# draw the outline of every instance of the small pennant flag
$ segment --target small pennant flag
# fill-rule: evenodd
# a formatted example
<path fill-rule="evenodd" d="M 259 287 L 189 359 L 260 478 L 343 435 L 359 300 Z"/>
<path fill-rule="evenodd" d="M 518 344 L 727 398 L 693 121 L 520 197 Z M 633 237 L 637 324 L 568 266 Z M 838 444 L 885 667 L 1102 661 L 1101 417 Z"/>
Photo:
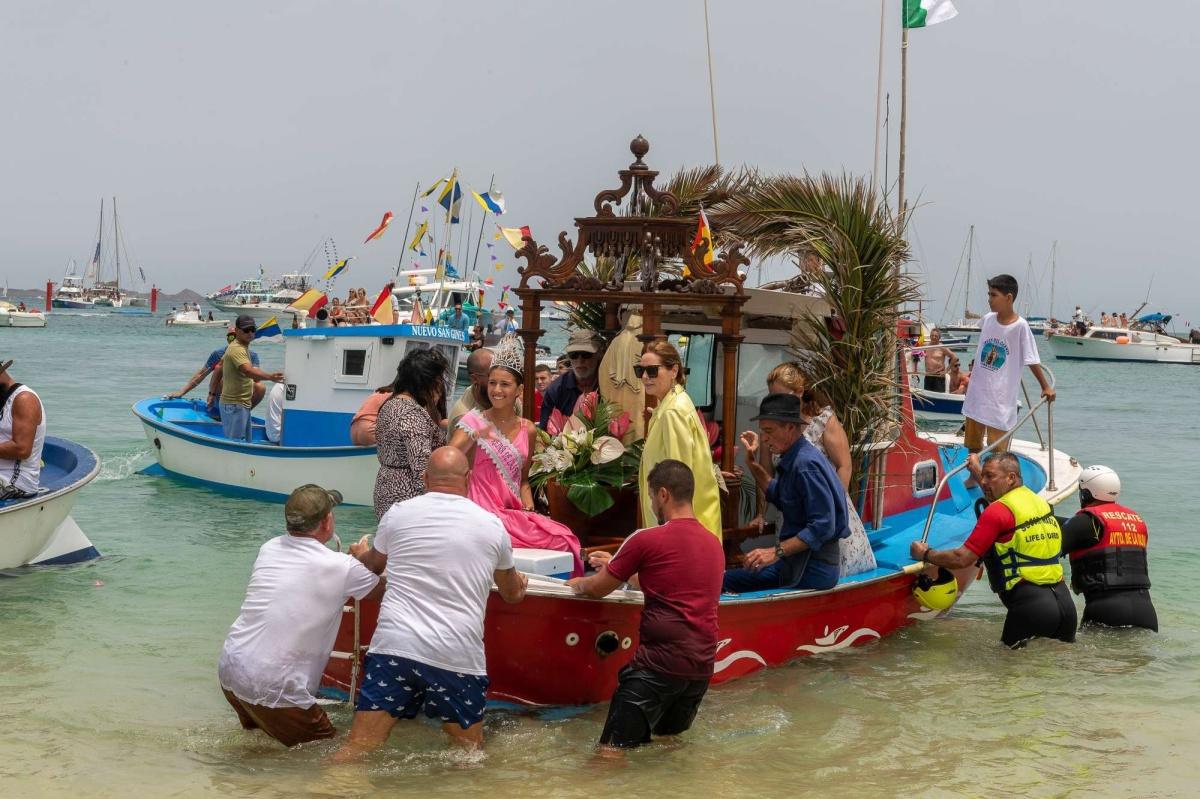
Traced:
<path fill-rule="evenodd" d="M 316 289 L 310 289 L 292 303 L 287 307 L 307 312 L 308 317 L 315 317 L 317 311 L 328 303 L 328 298 L 326 294 Z"/>
<path fill-rule="evenodd" d="M 273 316 L 261 326 L 257 328 L 253 338 L 254 340 L 271 337 L 282 336 L 282 330 L 279 325 L 276 317 Z"/>
<path fill-rule="evenodd" d="M 489 248 L 489 249 L 494 247 L 494 244 L 489 242 L 486 246 Z"/>
<path fill-rule="evenodd" d="M 421 194 L 421 197 L 429 197 L 440 186 L 447 181 L 447 178 L 441 178 L 434 182 L 426 191 Z M 427 210 L 423 205 L 422 210 Z"/>
<path fill-rule="evenodd" d="M 472 194 L 476 200 L 485 211 L 489 211 L 498 216 L 503 214 L 505 210 L 504 199 L 500 192 L 486 192 L 481 194 L 472 190 Z"/>
<path fill-rule="evenodd" d="M 409 249 L 418 252 L 422 239 L 428 230 L 428 221 L 423 221 L 418 228 L 415 235 L 409 244 Z"/>
<path fill-rule="evenodd" d="M 950 0 L 903 0 L 902 9 L 902 22 L 904 28 L 916 28 L 927 27 L 953 18 L 959 13 Z"/>
<path fill-rule="evenodd" d="M 349 262 L 355 259 L 355 257 L 350 257 L 336 262 L 331 266 L 324 275 L 324 280 L 330 280 L 338 276 L 348 268 Z"/>
<path fill-rule="evenodd" d="M 146 277 L 144 272 L 142 268 L 140 266 L 138 269 L 140 275 L 143 282 L 143 284 L 146 280 Z"/>
<path fill-rule="evenodd" d="M 389 325 L 395 323 L 392 301 L 392 292 L 394 285 L 393 283 L 388 283 L 381 292 L 372 307 L 370 313 L 372 317 L 381 324 Z"/>
<path fill-rule="evenodd" d="M 494 282 L 493 278 L 490 277 L 483 280 L 484 285 L 489 286 L 493 286 Z"/>
<path fill-rule="evenodd" d="M 393 212 L 389 211 L 384 214 L 378 227 L 368 235 L 364 242 L 366 243 L 381 237 L 391 222 L 393 217 Z"/>
<path fill-rule="evenodd" d="M 501 234 L 510 244 L 515 249 L 521 249 L 524 245 L 523 237 L 528 236 L 532 238 L 529 226 L 524 226 L 517 228 L 506 228 L 497 226 Z"/>
<path fill-rule="evenodd" d="M 445 186 L 438 199 L 438 203 L 446 210 L 449 224 L 457 224 L 460 220 L 462 194 L 460 184 L 455 173 L 447 181 Z"/>
<path fill-rule="evenodd" d="M 424 213 L 427 213 L 429 210 L 428 206 L 422 205 L 420 210 Z"/>

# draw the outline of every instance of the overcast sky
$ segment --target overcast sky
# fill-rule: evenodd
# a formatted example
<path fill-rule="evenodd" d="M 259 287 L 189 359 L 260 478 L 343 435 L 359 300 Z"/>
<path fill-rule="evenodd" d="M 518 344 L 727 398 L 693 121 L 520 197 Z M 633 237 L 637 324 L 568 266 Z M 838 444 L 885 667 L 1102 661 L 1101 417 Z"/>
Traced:
<path fill-rule="evenodd" d="M 412 191 L 459 166 L 467 182 L 483 190 L 492 172 L 509 205 L 504 225 L 528 224 L 549 245 L 630 160 L 627 142 L 640 131 L 653 143 L 648 163 L 664 172 L 713 160 L 701 0 L 458 2 L 174 2 L 9 0 L 0 6 L 0 91 L 6 111 L 0 153 L 0 275 L 15 288 L 60 278 L 70 258 L 86 264 L 94 245 L 98 199 L 118 195 L 123 227 L 136 262 L 159 286 L 210 291 L 265 267 L 270 274 L 297 269 L 322 237 L 334 236 L 341 255 L 358 257 L 340 285 L 382 286 L 398 259 Z M 983 273 L 1011 272 L 1024 282 L 1031 252 L 1043 312 L 1048 311 L 1050 243 L 1059 241 L 1056 308 L 1131 309 L 1143 300 L 1153 275 L 1153 306 L 1200 320 L 1200 305 L 1191 278 L 1197 166 L 1194 149 L 1199 75 L 1194 48 L 1200 5 L 1166 1 L 1144 20 L 1130 16 L 1128 3 L 958 1 L 958 18 L 911 34 L 908 192 L 920 197 L 911 243 L 936 317 L 941 317 L 969 224 L 976 224 Z M 876 0 L 709 0 L 722 162 L 778 172 L 841 170 L 871 172 L 879 5 Z M 889 0 L 885 86 L 892 96 L 889 177 L 894 180 L 899 112 L 899 0 Z M 398 219 L 380 242 L 361 244 L 386 209 Z M 501 282 L 513 280 L 511 250 L 498 245 Z M 957 290 L 948 317 L 962 310 Z"/>

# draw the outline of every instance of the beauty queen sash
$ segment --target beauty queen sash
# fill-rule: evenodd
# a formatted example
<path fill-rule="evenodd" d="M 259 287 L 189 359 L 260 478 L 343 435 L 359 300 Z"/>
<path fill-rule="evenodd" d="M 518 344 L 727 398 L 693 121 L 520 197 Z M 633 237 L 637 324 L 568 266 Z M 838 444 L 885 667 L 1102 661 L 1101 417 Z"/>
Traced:
<path fill-rule="evenodd" d="M 477 411 L 473 410 L 462 416 L 457 425 L 470 435 L 475 444 L 487 457 L 506 486 L 519 503 L 521 480 L 523 468 L 523 454 L 517 446 L 509 440 Z"/>

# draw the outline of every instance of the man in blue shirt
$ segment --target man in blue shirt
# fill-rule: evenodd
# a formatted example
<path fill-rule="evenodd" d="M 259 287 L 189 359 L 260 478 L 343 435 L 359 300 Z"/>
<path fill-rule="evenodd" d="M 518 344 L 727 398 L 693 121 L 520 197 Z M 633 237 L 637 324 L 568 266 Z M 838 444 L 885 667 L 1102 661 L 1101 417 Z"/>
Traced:
<path fill-rule="evenodd" d="M 217 368 L 221 363 L 228 344 L 235 339 L 232 325 L 227 332 L 227 345 L 214 350 L 208 357 L 204 365 L 192 376 L 184 387 L 178 391 L 167 394 L 165 399 L 174 399 L 183 397 L 202 382 L 207 375 L 212 374 L 206 405 L 208 415 L 216 420 L 220 420 L 219 402 L 222 386 L 222 371 Z M 255 380 L 251 407 L 257 406 L 266 393 L 260 381 Z M 259 355 L 251 350 L 250 354 L 252 365 L 256 368 L 260 368 Z"/>
<path fill-rule="evenodd" d="M 457 299 L 454 303 L 452 313 L 443 318 L 441 324 L 455 330 L 461 331 L 466 339 L 470 340 L 471 326 L 471 320 L 463 311 L 462 302 Z"/>
<path fill-rule="evenodd" d="M 781 455 L 773 479 L 758 461 L 760 435 L 749 430 L 741 435 L 748 465 L 768 501 L 780 510 L 784 519 L 778 541 L 773 548 L 754 549 L 745 555 L 745 567 L 726 571 L 722 591 L 736 593 L 775 588 L 827 590 L 836 584 L 839 576 L 839 540 L 849 535 L 846 495 L 836 473 L 824 455 L 804 438 L 803 429 L 807 421 L 802 415 L 800 398 L 790 394 L 770 394 L 761 401 L 759 415 L 751 420 L 759 422 L 762 440 L 773 454 Z"/>

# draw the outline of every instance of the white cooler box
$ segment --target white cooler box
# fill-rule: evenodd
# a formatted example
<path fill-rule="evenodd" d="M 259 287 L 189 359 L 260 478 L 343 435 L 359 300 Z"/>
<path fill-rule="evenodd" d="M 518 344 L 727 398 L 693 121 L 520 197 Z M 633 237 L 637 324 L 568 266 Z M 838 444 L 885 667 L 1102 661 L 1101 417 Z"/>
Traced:
<path fill-rule="evenodd" d="M 543 549 L 514 547 L 513 551 L 515 567 L 521 572 L 564 579 L 570 578 L 573 569 L 573 555 L 569 552 Z"/>

